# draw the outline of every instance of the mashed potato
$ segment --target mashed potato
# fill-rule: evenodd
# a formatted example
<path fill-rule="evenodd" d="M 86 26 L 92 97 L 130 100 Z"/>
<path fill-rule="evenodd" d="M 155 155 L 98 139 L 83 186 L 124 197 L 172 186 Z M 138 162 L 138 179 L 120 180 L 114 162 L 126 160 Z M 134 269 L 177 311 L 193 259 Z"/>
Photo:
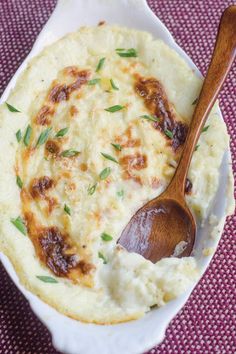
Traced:
<path fill-rule="evenodd" d="M 179 295 L 200 276 L 194 257 L 180 259 L 175 257 L 164 259 L 154 264 L 136 254 L 131 254 L 116 244 L 122 231 L 136 210 L 163 191 L 171 180 L 178 162 L 194 108 L 194 103 L 199 93 L 201 82 L 178 55 L 160 40 L 154 40 L 150 34 L 128 29 L 104 25 L 96 28 L 84 28 L 67 36 L 45 49 L 29 63 L 8 99 L 8 106 L 4 103 L 0 109 L 1 172 L 0 177 L 0 249 L 9 256 L 24 285 L 34 293 L 66 315 L 83 321 L 101 323 L 114 323 L 139 318 L 153 306 L 161 306 Z M 193 158 L 186 187 L 187 201 L 197 217 L 204 221 L 211 202 L 218 188 L 219 170 L 223 154 L 229 143 L 225 125 L 214 110 L 210 116 Z"/>

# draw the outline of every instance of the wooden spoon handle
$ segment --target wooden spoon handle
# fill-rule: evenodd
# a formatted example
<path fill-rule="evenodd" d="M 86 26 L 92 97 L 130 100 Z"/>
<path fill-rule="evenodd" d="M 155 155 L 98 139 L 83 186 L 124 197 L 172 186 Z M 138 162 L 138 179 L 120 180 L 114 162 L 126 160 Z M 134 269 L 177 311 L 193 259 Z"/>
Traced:
<path fill-rule="evenodd" d="M 184 194 L 186 178 L 191 160 L 195 147 L 211 109 L 224 82 L 227 74 L 230 69 L 236 54 L 236 6 L 233 5 L 227 8 L 222 15 L 212 59 L 196 106 L 183 150 L 182 155 L 174 176 L 166 192 L 166 193 L 175 191 L 175 195 Z"/>

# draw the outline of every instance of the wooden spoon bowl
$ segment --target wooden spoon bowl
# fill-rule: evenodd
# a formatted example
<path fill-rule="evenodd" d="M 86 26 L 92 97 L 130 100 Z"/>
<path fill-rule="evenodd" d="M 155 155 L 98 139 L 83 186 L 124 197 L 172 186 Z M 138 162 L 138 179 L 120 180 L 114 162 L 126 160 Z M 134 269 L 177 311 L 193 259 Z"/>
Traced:
<path fill-rule="evenodd" d="M 118 242 L 123 245 L 128 251 L 132 252 L 133 250 L 154 263 L 164 257 L 176 256 L 181 257 L 190 255 L 194 244 L 196 229 L 195 221 L 191 212 L 186 204 L 180 205 L 178 201 L 169 198 L 163 194 L 160 198 L 151 201 L 145 205 L 145 207 L 138 210 L 124 230 Z"/>

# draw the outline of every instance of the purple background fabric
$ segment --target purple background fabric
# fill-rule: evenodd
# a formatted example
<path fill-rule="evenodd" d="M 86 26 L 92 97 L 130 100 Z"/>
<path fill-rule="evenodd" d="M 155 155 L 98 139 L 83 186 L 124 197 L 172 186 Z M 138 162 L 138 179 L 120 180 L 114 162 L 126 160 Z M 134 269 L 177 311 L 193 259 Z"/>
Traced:
<path fill-rule="evenodd" d="M 166 337 L 163 343 L 150 351 L 149 354 L 187 354 L 191 353 L 206 354 L 236 354 L 236 234 L 235 230 L 236 216 L 228 218 L 217 252 L 208 270 L 195 289 L 186 305 L 170 324 L 166 332 Z M 223 10 L 229 5 L 236 2 L 225 0 L 149 0 L 149 5 L 156 14 L 167 26 L 179 44 L 191 57 L 204 74 L 209 63 L 220 17 Z M 12 76 L 29 51 L 38 34 L 54 8 L 56 0 L 0 0 L 0 95 Z M 1 264 L 0 265 L 0 354 L 58 354 L 52 345 L 50 334 L 32 312 L 27 302 L 12 283 Z M 234 175 L 236 170 L 235 160 L 236 156 L 236 66 L 235 63 L 220 95 L 220 105 L 231 136 L 231 150 L 233 155 Z"/>

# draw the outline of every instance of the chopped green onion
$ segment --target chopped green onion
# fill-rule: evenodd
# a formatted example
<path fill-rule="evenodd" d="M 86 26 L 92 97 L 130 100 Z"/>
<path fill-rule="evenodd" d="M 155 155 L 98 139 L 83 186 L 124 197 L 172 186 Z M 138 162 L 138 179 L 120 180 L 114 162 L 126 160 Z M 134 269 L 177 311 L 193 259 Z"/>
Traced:
<path fill-rule="evenodd" d="M 20 128 L 16 133 L 16 138 L 19 144 L 19 142 L 20 142 L 22 138 L 22 134 Z"/>
<path fill-rule="evenodd" d="M 105 168 L 99 175 L 100 179 L 103 180 L 107 178 L 110 174 L 111 172 L 111 168 L 109 167 Z"/>
<path fill-rule="evenodd" d="M 196 144 L 194 151 L 197 151 L 200 145 L 199 143 L 197 146 Z"/>
<path fill-rule="evenodd" d="M 59 282 L 55 279 L 49 276 L 37 276 L 35 277 L 42 281 L 46 283 L 57 283 Z"/>
<path fill-rule="evenodd" d="M 119 105 L 116 105 L 109 107 L 104 110 L 109 112 L 113 113 L 116 112 L 125 108 L 124 106 Z"/>
<path fill-rule="evenodd" d="M 107 264 L 108 262 L 104 255 L 100 252 L 98 252 L 98 257 L 103 260 L 103 264 Z"/>
<path fill-rule="evenodd" d="M 18 175 L 16 178 L 16 182 L 19 188 L 22 189 L 23 185 L 23 183 L 20 177 Z"/>
<path fill-rule="evenodd" d="M 27 230 L 25 225 L 24 222 L 20 216 L 19 216 L 15 219 L 14 220 L 12 217 L 11 222 L 23 235 L 25 235 L 27 234 Z"/>
<path fill-rule="evenodd" d="M 40 135 L 36 144 L 36 148 L 37 147 L 44 144 L 47 140 L 52 129 L 53 128 L 48 128 L 44 130 Z"/>
<path fill-rule="evenodd" d="M 64 204 L 64 210 L 67 214 L 71 216 L 71 211 L 70 207 L 66 204 Z"/>
<path fill-rule="evenodd" d="M 151 115 L 143 115 L 139 117 L 141 118 L 155 122 L 159 121 L 159 118 L 155 117 L 157 116 Z"/>
<path fill-rule="evenodd" d="M 23 141 L 24 141 L 25 146 L 28 146 L 29 144 L 32 132 L 32 129 L 30 125 L 28 125 L 26 129 L 26 130 Z"/>
<path fill-rule="evenodd" d="M 7 107 L 10 112 L 15 112 L 13 113 L 20 112 L 20 111 L 13 106 L 6 102 Z"/>
<path fill-rule="evenodd" d="M 104 153 L 101 152 L 101 155 L 105 158 L 118 164 L 118 162 L 115 158 L 108 154 Z"/>
<path fill-rule="evenodd" d="M 207 126 L 202 129 L 202 133 L 207 131 L 209 129 L 210 125 Z"/>
<path fill-rule="evenodd" d="M 110 241 L 114 238 L 112 236 L 104 232 L 101 234 L 101 236 L 102 240 L 108 242 L 106 241 Z"/>
<path fill-rule="evenodd" d="M 61 156 L 66 157 L 72 157 L 77 156 L 80 152 L 76 150 L 70 149 L 66 150 L 61 153 Z"/>
<path fill-rule="evenodd" d="M 114 79 L 110 79 L 110 81 L 111 85 L 114 90 L 119 90 L 119 89 L 115 84 L 113 80 Z"/>
<path fill-rule="evenodd" d="M 55 137 L 64 137 L 62 136 L 66 135 L 67 131 L 68 133 L 69 127 L 65 127 L 67 128 L 64 128 L 60 130 L 56 133 Z"/>
<path fill-rule="evenodd" d="M 88 191 L 87 189 L 89 195 L 93 195 L 96 189 L 97 185 L 97 183 L 96 183 L 93 185 L 88 187 Z"/>
<path fill-rule="evenodd" d="M 136 57 L 138 56 L 137 52 L 134 48 L 126 49 L 121 48 L 117 48 L 116 51 L 117 54 L 121 57 Z"/>
<path fill-rule="evenodd" d="M 121 151 L 122 150 L 122 146 L 120 144 L 116 144 L 112 143 L 111 144 L 116 150 Z"/>
<path fill-rule="evenodd" d="M 173 138 L 173 132 L 169 131 L 171 130 L 166 129 L 165 131 L 164 129 L 164 133 L 167 134 L 165 135 L 171 139 Z"/>
<path fill-rule="evenodd" d="M 198 96 L 192 103 L 192 105 L 195 105 L 198 101 Z"/>
<path fill-rule="evenodd" d="M 96 72 L 100 71 L 102 68 L 104 64 L 106 58 L 104 57 L 100 59 L 96 68 Z"/>
<path fill-rule="evenodd" d="M 122 197 L 124 196 L 124 190 L 121 190 L 117 192 L 117 196 Z"/>
<path fill-rule="evenodd" d="M 94 85 L 98 84 L 101 80 L 100 78 L 96 78 L 88 81 L 88 85 Z"/>

